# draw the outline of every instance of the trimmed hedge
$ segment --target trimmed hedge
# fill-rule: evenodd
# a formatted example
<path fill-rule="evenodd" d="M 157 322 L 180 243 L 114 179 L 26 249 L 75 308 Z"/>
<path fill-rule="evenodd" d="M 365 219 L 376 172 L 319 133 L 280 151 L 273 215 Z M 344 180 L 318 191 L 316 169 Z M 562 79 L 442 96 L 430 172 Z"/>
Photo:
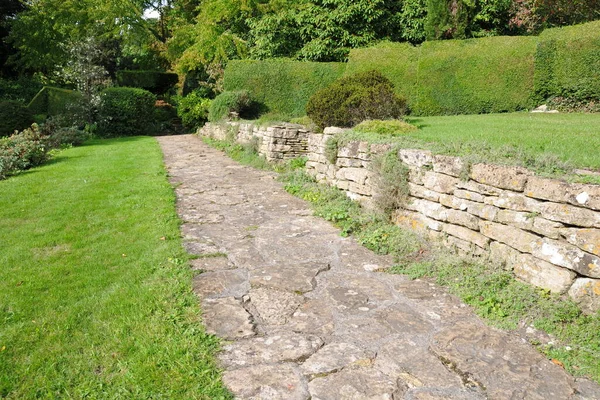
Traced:
<path fill-rule="evenodd" d="M 421 47 L 413 47 L 407 44 L 385 43 L 370 49 L 356 49 L 351 51 L 347 74 L 372 69 L 380 70 L 395 84 L 397 93 L 407 97 L 409 106 L 413 115 L 438 115 L 471 114 L 514 111 L 527 108 L 532 105 L 533 77 L 534 73 L 533 60 L 537 39 L 533 37 L 490 37 L 477 39 L 426 42 Z"/>
<path fill-rule="evenodd" d="M 231 112 L 236 112 L 240 117 L 244 118 L 249 111 L 251 112 L 254 103 L 248 90 L 242 90 L 233 92 L 227 91 L 223 92 L 210 103 L 208 111 L 208 121 L 215 122 L 228 118 Z"/>
<path fill-rule="evenodd" d="M 545 30 L 539 37 L 540 41 L 537 48 L 535 67 L 535 92 L 539 99 L 543 100 L 553 96 L 558 96 L 578 100 L 600 100 L 600 20 L 589 23 L 566 27 Z"/>
<path fill-rule="evenodd" d="M 166 93 L 178 83 L 178 75 L 174 73 L 167 73 L 155 71 L 135 70 L 136 71 L 127 70 L 117 71 L 116 77 L 118 85 L 122 87 L 131 87 L 145 89 L 157 95 L 161 95 Z"/>
<path fill-rule="evenodd" d="M 143 89 L 123 87 L 114 87 L 103 90 L 101 94 L 101 101 L 98 114 L 99 118 L 98 131 L 98 135 L 102 137 L 112 137 L 142 135 L 153 134 L 156 129 L 156 125 L 154 109 L 156 101 L 156 96 L 150 92 Z"/>
<path fill-rule="evenodd" d="M 81 96 L 77 91 L 47 86 L 45 86 L 40 90 L 27 106 L 34 115 L 45 114 L 49 116 L 53 116 L 68 113 L 69 111 L 69 106 L 80 101 Z"/>
<path fill-rule="evenodd" d="M 9 136 L 13 134 L 15 130 L 22 130 L 30 126 L 34 122 L 33 115 L 30 110 L 21 103 L 16 101 L 0 101 L 0 137 Z"/>
<path fill-rule="evenodd" d="M 304 62 L 276 59 L 277 60 L 256 61 L 248 60 L 230 61 L 227 66 L 224 77 L 224 88 L 228 91 L 250 90 L 254 100 L 265 105 L 269 113 L 280 114 L 291 117 L 305 116 L 305 108 L 309 99 L 314 93 L 330 84 L 342 75 L 346 67 L 346 63 L 328 63 Z"/>

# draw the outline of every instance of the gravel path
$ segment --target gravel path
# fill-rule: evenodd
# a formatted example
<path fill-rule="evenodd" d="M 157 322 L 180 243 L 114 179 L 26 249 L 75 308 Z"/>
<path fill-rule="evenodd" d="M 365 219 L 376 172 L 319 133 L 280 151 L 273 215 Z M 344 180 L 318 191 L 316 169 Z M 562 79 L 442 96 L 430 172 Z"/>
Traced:
<path fill-rule="evenodd" d="M 178 212 L 183 221 L 182 232 L 187 250 L 199 256 L 192 264 L 200 272 L 194 280 L 194 289 L 201 300 L 207 330 L 224 339 L 223 351 L 219 356 L 226 384 L 239 399 L 325 400 L 367 399 L 600 399 L 600 387 L 586 380 L 576 380 L 529 345 L 524 338 L 488 327 L 466 306 L 441 288 L 429 283 L 374 271 L 388 267 L 391 260 L 372 253 L 349 238 L 340 237 L 338 230 L 322 219 L 314 217 L 306 203 L 286 193 L 275 179 L 275 174 L 241 166 L 192 135 L 159 138 L 172 183 L 176 186 Z"/>

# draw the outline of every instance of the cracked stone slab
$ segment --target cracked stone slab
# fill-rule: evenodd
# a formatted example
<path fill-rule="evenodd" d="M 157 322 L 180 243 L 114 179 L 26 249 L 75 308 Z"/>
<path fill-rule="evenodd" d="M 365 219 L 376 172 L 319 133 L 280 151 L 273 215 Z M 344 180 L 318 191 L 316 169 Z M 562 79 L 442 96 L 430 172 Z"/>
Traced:
<path fill-rule="evenodd" d="M 328 336 L 332 334 L 334 330 L 333 314 L 330 305 L 325 301 L 318 299 L 311 299 L 299 306 L 289 319 L 287 325 L 286 323 L 285 328 L 296 332 L 310 333 L 322 336 Z"/>
<path fill-rule="evenodd" d="M 325 346 L 311 356 L 302 364 L 300 368 L 303 374 L 311 378 L 323 374 L 328 374 L 336 372 L 350 365 L 354 364 L 361 365 L 370 364 L 372 359 L 375 357 L 375 353 L 361 348 L 353 344 L 347 343 L 332 343 Z"/>
<path fill-rule="evenodd" d="M 202 299 L 207 298 L 229 297 L 240 298 L 246 294 L 250 289 L 250 284 L 248 281 L 248 272 L 245 270 L 238 269 L 236 270 L 229 270 L 204 273 L 194 278 L 193 285 L 193 292 Z"/>
<path fill-rule="evenodd" d="M 223 351 L 219 356 L 220 361 L 225 368 L 236 368 L 259 364 L 264 364 L 278 362 L 300 362 L 308 358 L 323 346 L 323 342 L 318 336 L 282 331 L 282 332 L 263 337 L 256 337 L 249 339 L 238 341 L 224 346 Z"/>
<path fill-rule="evenodd" d="M 260 286 L 286 291 L 301 293 L 306 293 L 312 291 L 316 285 L 316 276 L 320 273 L 329 269 L 329 264 L 325 263 L 311 263 L 307 264 L 302 264 L 281 266 L 281 265 L 268 266 L 250 271 L 250 282 L 253 287 Z"/>
<path fill-rule="evenodd" d="M 220 248 L 213 243 L 209 242 L 193 241 L 184 241 L 183 245 L 187 252 L 190 254 L 198 256 L 215 255 L 220 253 Z"/>
<path fill-rule="evenodd" d="M 483 388 L 490 398 L 507 399 L 569 399 L 574 394 L 573 379 L 560 368 L 552 363 L 531 347 L 523 346 L 509 338 L 508 334 L 496 331 L 483 326 L 478 329 L 471 324 L 460 322 L 439 332 L 435 337 L 431 346 L 433 352 L 451 369 L 461 376 L 465 383 L 471 382 Z"/>
<path fill-rule="evenodd" d="M 311 398 L 307 388 L 306 383 L 300 374 L 296 366 L 291 364 L 272 364 L 270 365 L 257 365 L 239 369 L 226 371 L 223 375 L 223 380 L 225 384 L 231 391 L 235 395 L 236 399 L 245 400 L 307 400 Z"/>
<path fill-rule="evenodd" d="M 398 376 L 410 387 L 421 387 L 454 388 L 461 387 L 462 383 L 461 378 L 455 373 L 449 371 L 439 359 L 427 350 L 427 341 L 420 343 L 413 340 L 414 336 L 410 335 L 391 341 L 381 348 L 377 355 L 374 367 L 389 376 Z"/>
<path fill-rule="evenodd" d="M 467 389 L 458 388 L 456 389 L 439 388 L 423 387 L 409 389 L 404 395 L 403 400 L 488 400 L 488 397 L 478 392 Z"/>
<path fill-rule="evenodd" d="M 245 310 L 240 301 L 230 297 L 229 298 L 211 299 L 204 300 L 202 304 L 204 312 L 203 317 L 208 332 L 222 338 L 232 340 L 246 338 L 256 335 L 251 315 Z"/>
<path fill-rule="evenodd" d="M 406 388 L 398 388 L 396 380 L 391 378 L 372 368 L 358 368 L 354 369 L 348 369 L 320 378 L 316 378 L 309 383 L 309 390 L 313 400 L 392 400 L 403 394 Z"/>
<path fill-rule="evenodd" d="M 303 297 L 297 294 L 271 289 L 258 288 L 250 290 L 249 294 L 250 302 L 256 310 L 258 314 L 257 316 L 268 325 L 284 325 L 303 302 Z"/>

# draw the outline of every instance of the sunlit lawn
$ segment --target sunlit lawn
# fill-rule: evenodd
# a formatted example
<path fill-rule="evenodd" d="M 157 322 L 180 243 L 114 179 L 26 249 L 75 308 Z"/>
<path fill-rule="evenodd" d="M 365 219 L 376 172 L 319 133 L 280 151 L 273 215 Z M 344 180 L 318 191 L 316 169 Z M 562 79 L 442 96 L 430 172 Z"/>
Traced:
<path fill-rule="evenodd" d="M 158 144 L 153 138 L 132 138 L 92 142 L 88 145 L 63 151 L 50 164 L 0 182 L 0 362 L 0 397 L 13 399 L 32 398 L 219 399 L 230 397 L 223 388 L 213 358 L 218 342 L 203 331 L 198 303 L 191 291 L 191 274 L 180 239 L 173 192 L 167 181 Z"/>

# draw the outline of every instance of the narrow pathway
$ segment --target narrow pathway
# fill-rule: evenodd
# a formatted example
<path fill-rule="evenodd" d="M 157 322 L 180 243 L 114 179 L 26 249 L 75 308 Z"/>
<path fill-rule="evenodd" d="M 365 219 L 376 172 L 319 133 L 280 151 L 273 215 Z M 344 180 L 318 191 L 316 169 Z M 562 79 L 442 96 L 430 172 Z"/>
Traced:
<path fill-rule="evenodd" d="M 375 271 L 389 266 L 389 260 L 376 255 L 357 244 L 353 239 L 340 237 L 338 230 L 325 221 L 312 216 L 307 204 L 285 192 L 273 174 L 241 166 L 190 135 L 159 138 L 172 182 L 176 187 L 179 213 L 184 222 L 182 229 L 188 251 L 199 256 L 193 263 L 194 268 L 202 272 L 195 278 L 194 288 L 201 300 L 208 331 L 224 339 L 224 350 L 220 356 L 225 382 L 238 399 L 323 400 L 364 399 L 599 399 L 599 386 L 586 380 L 575 380 L 561 368 L 546 359 L 518 335 L 505 333 L 485 326 L 467 306 L 435 285 Z"/>

